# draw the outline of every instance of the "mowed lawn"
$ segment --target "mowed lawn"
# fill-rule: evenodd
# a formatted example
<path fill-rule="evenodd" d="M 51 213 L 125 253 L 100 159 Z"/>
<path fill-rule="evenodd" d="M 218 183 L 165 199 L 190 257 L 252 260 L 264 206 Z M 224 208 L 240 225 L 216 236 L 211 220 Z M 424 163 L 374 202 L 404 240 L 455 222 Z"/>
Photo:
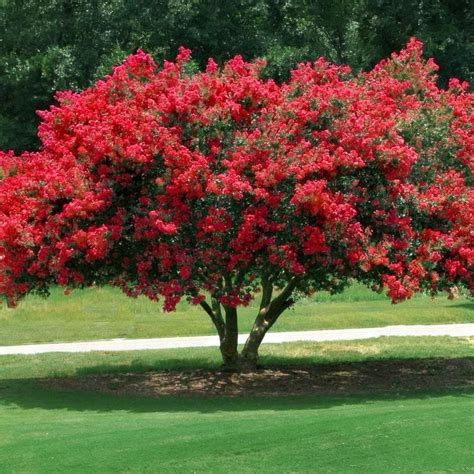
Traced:
<path fill-rule="evenodd" d="M 196 397 L 182 396 L 154 398 L 93 392 L 69 391 L 44 386 L 42 379 L 50 377 L 77 377 L 104 374 L 218 368 L 221 362 L 217 347 L 153 351 L 0 356 L 0 472 L 52 473 L 57 472 L 340 472 L 466 472 L 474 469 L 474 388 L 454 386 L 447 376 L 445 388 L 406 391 L 402 384 L 382 393 L 344 393 L 329 396 L 315 393 L 298 396 Z M 201 310 L 181 302 L 176 313 L 161 313 L 160 306 L 145 299 L 131 300 L 112 288 L 96 288 L 65 296 L 56 288 L 49 300 L 29 297 L 16 309 L 0 309 L 0 344 L 128 337 L 142 337 L 213 334 L 213 328 Z M 409 324 L 474 322 L 474 304 L 463 298 L 451 301 L 420 296 L 404 304 L 392 305 L 383 297 L 356 285 L 343 294 L 333 297 L 323 294 L 304 300 L 280 319 L 274 330 L 293 330 Z M 315 364 L 387 362 L 385 373 L 405 360 L 422 359 L 473 361 L 474 357 L 474 338 L 402 337 L 359 341 L 315 343 L 268 344 L 261 347 L 262 362 L 266 367 Z M 245 310 L 240 321 L 242 333 L 250 328 L 253 307 Z M 472 372 L 472 363 L 465 366 Z"/>
<path fill-rule="evenodd" d="M 220 363 L 217 349 L 197 349 L 129 352 L 125 353 L 51 354 L 32 356 L 0 356 L 0 472 L 296 472 L 470 472 L 474 466 L 472 446 L 474 438 L 474 390 L 451 387 L 448 380 L 445 389 L 436 392 L 395 390 L 388 393 L 326 396 L 311 395 L 286 397 L 173 397 L 151 398 L 82 392 L 70 392 L 41 387 L 36 379 L 53 375 L 72 376 L 101 373 L 215 367 Z M 368 341 L 267 345 L 262 348 L 263 362 L 267 364 L 323 364 L 351 361 L 361 363 L 372 360 L 401 361 L 414 358 L 463 359 L 473 357 L 473 339 L 444 338 L 384 338 Z"/>
<path fill-rule="evenodd" d="M 76 291 L 66 297 L 60 288 L 53 289 L 49 300 L 29 295 L 15 310 L 0 306 L 0 346 L 25 343 L 122 338 L 166 337 L 215 334 L 215 330 L 208 317 L 201 308 L 181 302 L 174 313 L 163 313 L 161 304 L 152 302 L 144 298 L 130 299 L 114 288 L 105 287 Z M 360 285 L 355 285 L 339 295 L 331 296 L 326 293 L 320 293 L 311 298 L 302 299 L 291 309 L 282 315 L 272 330 L 284 331 L 349 328 L 354 327 L 371 327 L 404 324 L 436 324 L 474 322 L 474 303 L 463 297 L 450 301 L 444 295 L 434 299 L 421 295 L 401 304 L 394 305 L 383 295 L 375 293 Z M 257 309 L 255 301 L 251 306 L 240 310 L 240 332 L 247 332 L 250 328 Z"/>

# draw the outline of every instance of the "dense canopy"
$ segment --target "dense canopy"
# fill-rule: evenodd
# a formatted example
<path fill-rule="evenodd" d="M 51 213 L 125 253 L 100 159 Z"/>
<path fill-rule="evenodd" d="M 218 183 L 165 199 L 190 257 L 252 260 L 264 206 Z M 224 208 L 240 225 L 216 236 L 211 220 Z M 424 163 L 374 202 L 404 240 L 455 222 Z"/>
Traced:
<path fill-rule="evenodd" d="M 329 65 L 324 59 L 300 64 L 282 85 L 260 77 L 262 62 L 246 62 L 238 55 L 219 68 L 211 58 L 205 71 L 190 75 L 185 68 L 191 52 L 182 47 L 175 62 L 166 62 L 159 71 L 150 56 L 139 51 L 94 86 L 79 93 L 57 93 L 59 104 L 41 114 L 40 151 L 16 156 L 12 153 L 0 153 L 0 291 L 11 303 L 30 291 L 45 292 L 52 283 L 72 287 L 106 283 L 118 285 L 131 296 L 143 294 L 154 300 L 163 296 L 165 309 L 172 310 L 183 295 L 209 312 L 223 340 L 235 307 L 248 304 L 258 291 L 262 291 L 261 323 L 267 322 L 263 335 L 281 313 L 294 302 L 293 292 L 310 293 L 322 289 L 340 291 L 354 278 L 388 294 L 395 303 L 423 290 L 433 293 L 459 284 L 473 291 L 474 167 L 474 95 L 466 91 L 468 84 L 452 79 L 447 90 L 437 88 L 435 62 L 422 60 L 422 44 L 413 38 L 403 51 L 376 65 L 372 71 L 353 75 L 348 67 Z M 221 307 L 228 313 L 228 322 L 223 322 Z M 272 289 L 283 290 L 272 300 Z"/>

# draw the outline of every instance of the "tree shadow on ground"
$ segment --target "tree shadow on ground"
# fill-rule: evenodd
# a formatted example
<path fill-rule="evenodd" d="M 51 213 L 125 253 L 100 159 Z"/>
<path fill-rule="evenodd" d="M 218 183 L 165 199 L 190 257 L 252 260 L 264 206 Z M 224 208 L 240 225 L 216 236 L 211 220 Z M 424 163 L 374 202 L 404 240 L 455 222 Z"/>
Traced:
<path fill-rule="evenodd" d="M 121 411 L 142 413 L 151 412 L 190 412 L 211 413 L 224 411 L 324 409 L 340 405 L 373 403 L 382 400 L 429 399 L 447 395 L 461 397 L 474 395 L 474 357 L 458 358 L 395 359 L 359 362 L 303 365 L 279 364 L 253 373 L 240 375 L 225 373 L 215 369 L 149 372 L 149 367 L 132 366 L 136 371 L 123 374 L 105 374 L 107 366 L 94 367 L 96 375 L 91 375 L 91 369 L 77 371 L 79 376 L 57 379 L 8 379 L 0 382 L 0 405 L 30 409 L 61 410 L 102 412 Z"/>

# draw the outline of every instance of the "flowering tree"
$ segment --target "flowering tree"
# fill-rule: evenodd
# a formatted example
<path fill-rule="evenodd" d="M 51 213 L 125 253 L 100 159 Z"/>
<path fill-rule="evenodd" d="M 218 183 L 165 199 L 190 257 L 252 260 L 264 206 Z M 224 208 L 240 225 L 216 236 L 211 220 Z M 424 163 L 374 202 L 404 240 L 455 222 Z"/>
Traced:
<path fill-rule="evenodd" d="M 459 80 L 451 80 L 449 90 L 439 90 L 435 83 L 435 63 L 421 59 L 422 45 L 413 38 L 404 50 L 366 72 L 353 76 L 348 68 L 329 65 L 322 59 L 296 67 L 289 82 L 281 85 L 259 78 L 260 62 L 247 63 L 237 56 L 219 69 L 211 59 L 205 72 L 187 76 L 186 65 L 190 52 L 182 48 L 175 62 L 166 62 L 158 72 L 150 56 L 140 52 L 130 57 L 109 76 L 81 93 L 63 92 L 56 95 L 60 104 L 41 114 L 39 134 L 43 146 L 38 153 L 0 153 L 0 292 L 12 304 L 28 292 L 47 294 L 50 284 L 71 288 L 102 284 L 117 285 L 130 296 L 145 295 L 153 300 L 163 297 L 165 310 L 171 311 L 182 297 L 203 307 L 218 331 L 225 366 L 256 365 L 260 341 L 282 313 L 301 295 L 321 290 L 341 291 L 354 279 L 386 292 L 395 303 L 423 290 L 435 294 L 453 285 L 466 286 L 473 294 L 474 166 L 474 97 Z M 260 292 L 261 304 L 243 352 L 237 352 L 237 308 L 250 302 Z"/>

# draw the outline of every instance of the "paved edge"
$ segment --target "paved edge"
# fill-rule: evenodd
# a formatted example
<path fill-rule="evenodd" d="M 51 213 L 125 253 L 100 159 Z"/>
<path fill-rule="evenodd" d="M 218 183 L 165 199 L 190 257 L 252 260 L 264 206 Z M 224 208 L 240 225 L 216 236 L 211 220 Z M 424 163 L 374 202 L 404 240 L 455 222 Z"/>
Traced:
<path fill-rule="evenodd" d="M 266 335 L 262 343 L 278 343 L 304 341 L 322 342 L 327 341 L 359 340 L 389 336 L 438 336 L 467 337 L 474 336 L 474 322 L 465 324 L 427 325 L 406 325 L 366 328 L 287 332 L 273 332 Z M 119 339 L 78 342 L 18 345 L 14 346 L 0 346 L 0 355 L 26 355 L 59 352 L 125 351 L 202 347 L 219 347 L 219 340 L 217 336 L 196 336 L 192 337 L 157 338 L 149 339 Z M 239 344 L 245 343 L 248 334 L 239 334 Z"/>

